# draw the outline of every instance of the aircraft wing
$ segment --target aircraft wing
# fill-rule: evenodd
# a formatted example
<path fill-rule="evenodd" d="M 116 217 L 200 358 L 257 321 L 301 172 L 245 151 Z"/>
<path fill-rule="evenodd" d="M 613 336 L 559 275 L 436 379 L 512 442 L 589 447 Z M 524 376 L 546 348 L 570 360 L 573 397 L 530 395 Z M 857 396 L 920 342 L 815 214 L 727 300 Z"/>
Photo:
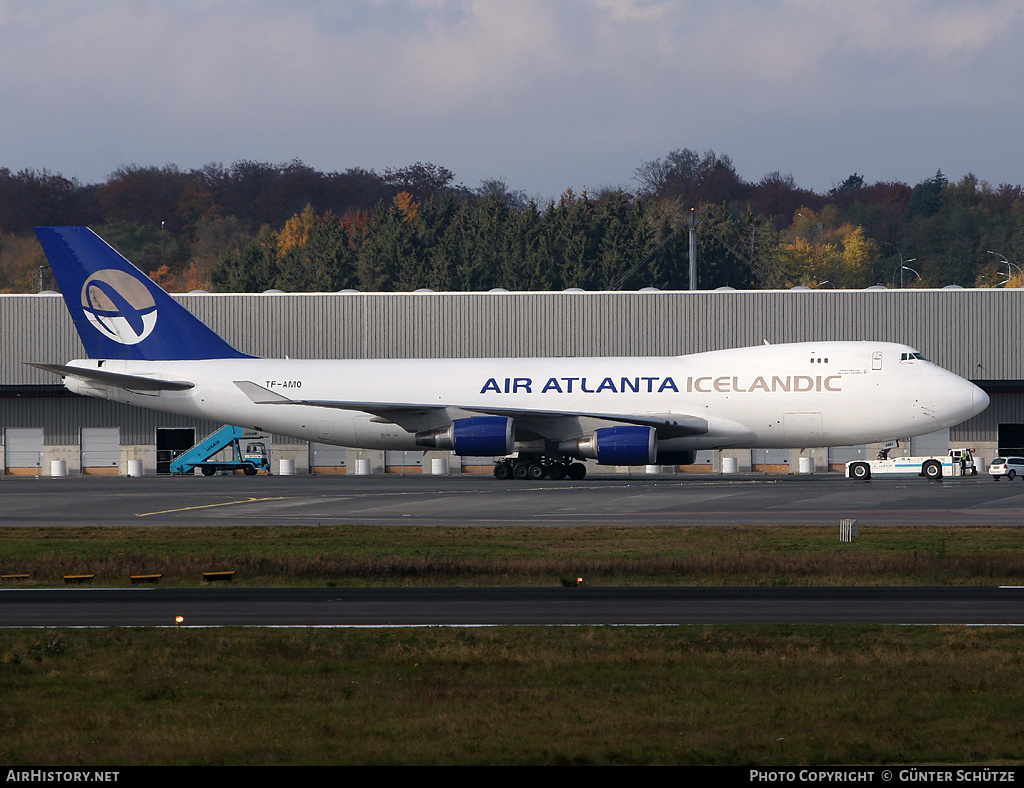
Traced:
<path fill-rule="evenodd" d="M 181 391 L 193 388 L 194 384 L 188 381 L 173 381 L 111 372 L 95 369 L 89 369 L 63 365 L 25 362 L 29 365 L 65 377 L 72 377 L 101 384 L 137 391 Z"/>
<path fill-rule="evenodd" d="M 427 405 L 423 403 L 392 403 L 327 400 L 293 400 L 250 381 L 233 381 L 255 404 L 291 404 L 367 412 L 384 421 L 392 422 L 411 432 L 446 426 L 451 420 L 448 407 L 468 412 L 509 417 L 515 419 L 517 429 L 524 429 L 542 436 L 566 438 L 582 432 L 577 420 L 582 417 L 611 422 L 654 427 L 660 439 L 708 434 L 709 426 L 706 419 L 686 414 L 665 413 L 621 414 L 538 410 L 515 408 L 468 406 L 453 404 Z M 551 433 L 565 433 L 556 436 Z"/>

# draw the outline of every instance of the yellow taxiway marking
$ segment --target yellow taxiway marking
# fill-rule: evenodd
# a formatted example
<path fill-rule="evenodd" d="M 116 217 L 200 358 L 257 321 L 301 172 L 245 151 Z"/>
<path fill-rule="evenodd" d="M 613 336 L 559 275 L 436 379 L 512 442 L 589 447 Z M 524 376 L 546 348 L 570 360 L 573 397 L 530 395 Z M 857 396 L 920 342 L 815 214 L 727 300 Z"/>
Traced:
<path fill-rule="evenodd" d="M 146 516 L 209 508 L 224 506 L 283 499 L 285 497 L 272 497 L 258 498 L 252 497 L 243 500 L 195 506 L 191 506 L 172 509 L 146 513 L 138 513 L 136 516 L 142 517 Z"/>

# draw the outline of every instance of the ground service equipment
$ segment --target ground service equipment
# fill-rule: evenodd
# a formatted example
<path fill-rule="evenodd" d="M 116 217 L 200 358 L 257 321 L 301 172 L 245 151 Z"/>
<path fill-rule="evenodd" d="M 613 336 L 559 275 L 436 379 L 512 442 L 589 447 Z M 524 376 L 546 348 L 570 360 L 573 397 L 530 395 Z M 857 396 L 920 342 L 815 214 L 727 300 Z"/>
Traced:
<path fill-rule="evenodd" d="M 916 474 L 929 479 L 939 479 L 946 475 L 953 476 L 978 475 L 971 448 L 950 449 L 946 455 L 887 458 L 882 458 L 875 460 L 860 460 L 847 463 L 845 472 L 847 477 L 856 480 L 866 480 L 875 475 L 897 475 Z"/>
<path fill-rule="evenodd" d="M 247 430 L 237 426 L 226 425 L 174 459 L 170 464 L 171 473 L 179 474 L 190 473 L 198 466 L 205 476 L 212 476 L 219 470 L 243 470 L 246 475 L 255 475 L 259 470 L 270 471 L 264 436 L 259 431 Z M 211 460 L 214 456 L 227 449 L 231 450 L 232 460 Z"/>

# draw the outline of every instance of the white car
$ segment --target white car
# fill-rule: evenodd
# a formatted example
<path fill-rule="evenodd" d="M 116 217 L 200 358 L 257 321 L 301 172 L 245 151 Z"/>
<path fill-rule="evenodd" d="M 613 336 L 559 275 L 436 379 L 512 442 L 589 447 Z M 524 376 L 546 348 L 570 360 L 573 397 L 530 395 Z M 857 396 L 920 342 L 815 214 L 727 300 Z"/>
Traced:
<path fill-rule="evenodd" d="M 996 482 L 1003 476 L 1005 476 L 1012 481 L 1019 474 L 1024 480 L 1024 457 L 996 457 L 989 466 L 989 472 Z"/>

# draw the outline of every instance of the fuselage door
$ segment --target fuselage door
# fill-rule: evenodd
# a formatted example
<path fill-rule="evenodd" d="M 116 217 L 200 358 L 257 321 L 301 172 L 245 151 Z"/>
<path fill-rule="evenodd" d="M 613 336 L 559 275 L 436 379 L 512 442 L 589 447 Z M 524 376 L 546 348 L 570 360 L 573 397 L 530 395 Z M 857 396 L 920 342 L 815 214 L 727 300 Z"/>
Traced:
<path fill-rule="evenodd" d="M 872 354 L 872 370 L 882 370 L 882 351 L 874 351 Z"/>
<path fill-rule="evenodd" d="M 803 448 L 824 446 L 825 442 L 822 416 L 822 412 L 785 412 L 783 424 L 786 442 L 790 445 Z"/>

